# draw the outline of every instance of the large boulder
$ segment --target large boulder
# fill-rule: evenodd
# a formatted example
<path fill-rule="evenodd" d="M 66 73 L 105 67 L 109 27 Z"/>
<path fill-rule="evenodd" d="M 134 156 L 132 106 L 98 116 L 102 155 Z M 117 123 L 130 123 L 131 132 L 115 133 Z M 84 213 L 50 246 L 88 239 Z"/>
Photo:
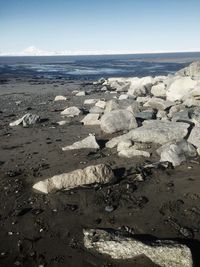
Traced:
<path fill-rule="evenodd" d="M 184 98 L 182 97 L 189 95 L 193 89 L 197 86 L 197 81 L 192 80 L 190 77 L 177 77 L 168 87 L 166 92 L 167 100 L 174 101 L 180 101 Z"/>
<path fill-rule="evenodd" d="M 190 76 L 192 78 L 197 80 L 200 79 L 200 61 L 196 61 L 196 62 L 191 63 L 189 66 L 183 69 L 182 69 L 176 73 L 176 75 L 183 76 Z"/>
<path fill-rule="evenodd" d="M 37 123 L 40 121 L 40 117 L 37 115 L 28 113 L 24 115 L 24 116 L 17 120 L 13 122 L 12 122 L 9 124 L 11 127 L 21 125 L 24 127 L 28 127 Z"/>
<path fill-rule="evenodd" d="M 51 191 L 65 190 L 69 190 L 78 187 L 97 183 L 98 184 L 104 184 L 112 182 L 114 179 L 114 175 L 111 168 L 106 165 L 102 164 L 98 164 L 100 165 L 89 166 L 84 169 L 79 169 L 71 172 L 53 176 L 53 177 L 38 182 L 32 187 L 36 190 L 46 194 L 53 192 Z"/>
<path fill-rule="evenodd" d="M 131 130 L 129 133 L 116 137 L 112 138 L 109 142 L 106 143 L 106 147 L 111 148 L 117 146 L 119 142 L 126 140 L 130 140 L 139 142 L 154 143 L 163 145 L 164 144 L 171 141 L 179 141 L 183 139 L 188 133 L 189 124 L 180 122 L 175 122 L 155 120 L 147 120 L 143 122 L 143 126 L 140 127 L 136 129 Z"/>
<path fill-rule="evenodd" d="M 83 148 L 92 149 L 99 149 L 99 146 L 97 142 L 96 141 L 95 136 L 91 135 L 89 135 L 89 136 L 80 141 L 78 141 L 73 144 L 69 146 L 63 147 L 62 150 L 65 151 L 79 149 L 85 149 Z"/>
<path fill-rule="evenodd" d="M 187 158 L 194 157 L 197 155 L 197 152 L 193 145 L 192 145 L 185 140 L 183 140 L 179 142 L 171 142 L 164 145 L 158 149 L 157 148 L 157 153 L 159 154 L 161 158 L 160 159 L 161 162 L 167 162 L 165 161 L 171 162 L 173 166 L 179 166 L 182 162 L 186 161 Z"/>
<path fill-rule="evenodd" d="M 127 110 L 115 110 L 105 114 L 101 117 L 101 120 L 100 125 L 102 130 L 106 133 L 113 133 L 124 130 L 129 130 L 137 127 L 137 123 L 135 118 L 131 112 Z"/>
<path fill-rule="evenodd" d="M 142 235 L 140 239 L 137 235 L 137 237 L 132 237 L 122 236 L 121 233 L 114 231 L 108 231 L 96 229 L 88 229 L 90 230 L 83 229 L 84 237 L 84 244 L 87 249 L 91 249 L 95 252 L 102 254 L 107 255 L 114 259 L 122 260 L 131 259 L 137 258 L 144 255 L 157 265 L 161 267 L 193 267 L 193 259 L 192 254 L 190 248 L 185 245 L 179 243 L 174 241 L 164 240 L 156 240 L 154 241 L 146 240 Z"/>
<path fill-rule="evenodd" d="M 143 106 L 145 107 L 149 107 L 153 109 L 161 110 L 165 110 L 169 108 L 174 105 L 175 105 L 175 103 L 171 101 L 166 101 L 160 98 L 154 97 L 152 98 L 146 102 Z"/>
<path fill-rule="evenodd" d="M 143 96 L 150 92 L 152 86 L 154 82 L 154 79 L 150 76 L 146 76 L 148 77 L 139 78 L 135 77 L 133 78 L 129 78 L 130 84 L 129 91 L 128 89 L 128 94 L 136 96 Z"/>

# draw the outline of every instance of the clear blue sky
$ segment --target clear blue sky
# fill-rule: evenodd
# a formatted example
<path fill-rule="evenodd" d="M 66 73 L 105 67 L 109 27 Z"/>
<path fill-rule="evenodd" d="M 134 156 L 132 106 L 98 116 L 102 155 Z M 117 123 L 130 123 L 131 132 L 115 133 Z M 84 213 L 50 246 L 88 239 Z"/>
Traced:
<path fill-rule="evenodd" d="M 175 51 L 200 50 L 200 0 L 0 0 L 0 52 L 4 52 L 21 51 L 30 46 L 34 46 L 42 50 L 69 50 L 73 51 L 80 50 L 87 50 L 91 51 L 95 50 L 136 51 L 166 51 L 171 50 Z"/>

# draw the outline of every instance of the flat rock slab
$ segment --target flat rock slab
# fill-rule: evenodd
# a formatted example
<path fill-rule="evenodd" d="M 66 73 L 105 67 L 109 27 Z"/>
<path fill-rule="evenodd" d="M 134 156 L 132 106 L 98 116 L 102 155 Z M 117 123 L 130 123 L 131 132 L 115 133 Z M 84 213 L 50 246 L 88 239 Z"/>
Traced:
<path fill-rule="evenodd" d="M 74 106 L 73 107 L 69 107 L 65 109 L 65 110 L 61 112 L 61 115 L 68 117 L 72 117 L 77 116 L 81 113 L 80 109 Z"/>
<path fill-rule="evenodd" d="M 66 190 L 70 190 L 70 189 L 86 185 L 95 184 L 95 183 L 100 184 L 104 184 L 112 182 L 114 179 L 114 175 L 112 169 L 108 166 L 104 164 L 100 164 L 98 165 L 91 166 L 84 168 L 86 169 L 79 169 L 71 172 L 53 176 L 53 177 L 40 181 L 34 185 L 33 184 L 33 189 L 46 194 L 53 192 L 51 191 Z"/>
<path fill-rule="evenodd" d="M 192 267 L 193 263 L 191 250 L 185 245 L 175 242 L 166 240 L 162 240 L 150 241 L 142 239 L 136 239 L 133 237 L 125 237 L 115 232 L 110 232 L 103 230 L 97 230 L 92 229 L 88 230 L 84 230 L 84 244 L 87 249 L 91 249 L 99 253 L 107 255 L 114 259 L 122 260 L 131 259 L 144 255 L 150 259 L 156 264 L 162 267 Z"/>
<path fill-rule="evenodd" d="M 88 126 L 91 125 L 98 125 L 100 124 L 99 115 L 100 114 L 87 114 L 81 121 L 83 124 L 87 126 L 88 124 Z"/>
<path fill-rule="evenodd" d="M 97 142 L 96 143 L 96 139 L 95 136 L 91 135 L 90 135 L 84 139 L 80 141 L 78 141 L 73 144 L 69 146 L 63 147 L 62 150 L 64 151 L 80 149 L 86 149 L 84 148 L 91 149 L 98 149 L 100 148 Z"/>
<path fill-rule="evenodd" d="M 124 140 L 130 140 L 140 142 L 149 143 L 164 144 L 171 141 L 179 141 L 183 139 L 187 134 L 188 132 L 189 124 L 180 122 L 168 122 L 157 120 L 149 120 L 143 122 L 143 126 L 140 127 L 136 129 L 131 130 L 129 133 L 116 137 L 107 142 L 105 147 L 112 148 L 118 145 L 118 143 Z"/>

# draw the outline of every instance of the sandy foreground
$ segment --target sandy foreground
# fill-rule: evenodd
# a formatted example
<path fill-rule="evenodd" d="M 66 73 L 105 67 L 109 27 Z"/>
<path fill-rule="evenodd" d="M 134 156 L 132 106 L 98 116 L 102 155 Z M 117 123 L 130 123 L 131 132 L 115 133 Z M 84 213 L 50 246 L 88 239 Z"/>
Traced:
<path fill-rule="evenodd" d="M 75 106 L 86 109 L 87 107 L 83 105 L 84 100 L 89 98 L 112 99 L 113 95 L 103 93 L 98 86 L 94 87 L 92 82 L 72 81 L 61 79 L 50 80 L 26 78 L 22 79 L 10 78 L 0 80 L 0 241 L 0 266 L 42 266 L 93 267 L 97 266 L 105 267 L 130 266 L 134 267 L 157 266 L 144 256 L 134 260 L 124 261 L 114 260 L 87 250 L 83 244 L 83 228 L 106 228 L 119 229 L 132 234 L 152 236 L 167 239 L 176 239 L 186 243 L 191 249 L 195 266 L 200 266 L 199 252 L 200 194 L 199 190 L 200 186 L 200 161 L 198 157 L 188 161 L 175 168 L 161 169 L 153 169 L 144 173 L 144 182 L 135 181 L 136 175 L 141 172 L 141 168 L 145 163 L 156 162 L 155 158 L 146 159 L 139 157 L 128 159 L 119 158 L 115 149 L 105 149 L 105 142 L 114 136 L 103 133 L 98 126 L 83 126 L 80 122 L 84 115 L 74 118 L 67 118 L 68 122 L 61 127 L 55 123 L 61 120 L 60 112 L 69 106 Z M 118 180 L 115 184 L 103 186 L 93 186 L 45 195 L 34 191 L 31 187 L 38 181 L 59 174 L 101 163 L 106 163 L 112 167 Z M 69 145 L 88 136 L 89 133 L 94 133 L 101 149 L 97 151 L 87 149 L 72 151 L 62 151 L 62 147 Z M 32 127 L 26 128 L 20 127 L 10 127 L 8 124 L 28 112 L 36 114 L 42 118 L 42 122 Z M 79 97 L 71 95 L 73 90 L 82 90 L 89 91 L 88 95 Z M 56 95 L 65 95 L 69 100 L 55 102 L 53 101 Z M 112 207 L 111 211 L 108 207 Z"/>

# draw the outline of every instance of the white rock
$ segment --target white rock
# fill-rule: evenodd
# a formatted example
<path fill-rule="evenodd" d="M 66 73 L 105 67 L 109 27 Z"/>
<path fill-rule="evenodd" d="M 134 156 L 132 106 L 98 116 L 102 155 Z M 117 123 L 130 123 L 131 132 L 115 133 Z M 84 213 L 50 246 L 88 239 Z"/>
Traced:
<path fill-rule="evenodd" d="M 106 104 L 106 102 L 104 101 L 99 100 L 95 105 L 95 106 L 100 108 L 103 109 L 105 108 Z"/>
<path fill-rule="evenodd" d="M 190 91 L 194 89 L 197 84 L 197 81 L 192 80 L 190 77 L 177 77 L 177 79 L 171 83 L 167 89 L 166 93 L 167 99 L 168 100 L 173 101 L 182 100 L 183 97 L 188 95 L 190 92 Z"/>
<path fill-rule="evenodd" d="M 147 77 L 139 78 L 135 77 L 133 78 L 129 78 L 130 84 L 129 91 L 128 89 L 128 94 L 138 96 L 142 96 L 146 95 L 152 86 L 153 82 L 154 84 L 154 79 L 152 77 L 148 76 Z"/>
<path fill-rule="evenodd" d="M 76 96 L 85 96 L 86 95 L 85 91 L 81 91 L 77 93 L 76 92 Z"/>
<path fill-rule="evenodd" d="M 111 148 L 112 148 L 118 145 L 118 143 L 124 140 L 130 140 L 140 142 L 152 143 L 161 144 L 161 145 L 174 140 L 179 141 L 183 139 L 187 134 L 188 132 L 189 124 L 180 122 L 166 122 L 158 120 L 147 120 L 143 122 L 143 126 L 136 129 L 131 130 L 129 133 L 116 137 L 112 138 L 109 142 L 106 143 L 106 147 Z"/>
<path fill-rule="evenodd" d="M 179 166 L 182 162 L 186 161 L 187 158 L 191 157 L 195 157 L 197 154 L 197 152 L 193 145 L 189 144 L 186 140 L 183 140 L 179 142 L 171 142 L 164 145 L 157 150 L 157 153 L 161 156 L 160 161 L 163 162 L 167 161 L 172 163 L 173 166 Z"/>
<path fill-rule="evenodd" d="M 164 97 L 166 96 L 166 92 L 165 85 L 164 83 L 159 83 L 159 84 L 152 86 L 151 91 L 152 94 L 157 97 Z"/>
<path fill-rule="evenodd" d="M 102 93 L 103 92 L 107 91 L 107 87 L 105 86 L 104 85 L 101 89 Z"/>
<path fill-rule="evenodd" d="M 89 110 L 89 113 L 94 114 L 103 114 L 104 112 L 105 111 L 101 108 L 95 106 L 93 107 Z"/>
<path fill-rule="evenodd" d="M 53 176 L 53 177 L 40 181 L 34 185 L 33 184 L 33 188 L 45 194 L 50 193 L 53 191 L 62 190 L 70 190 L 70 189 L 86 185 L 95 184 L 95 183 L 100 184 L 104 184 L 112 182 L 114 179 L 114 175 L 110 167 L 107 166 L 103 164 L 99 164 L 99 165 L 90 166 L 85 168 L 86 169 L 79 169 L 71 172 Z"/>
<path fill-rule="evenodd" d="M 84 228 L 83 232 L 84 236 L 84 245 L 87 249 L 91 249 L 98 253 L 107 255 L 114 259 L 123 260 L 136 258 L 142 255 L 144 255 L 157 265 L 161 267 L 193 267 L 193 257 L 191 251 L 187 246 L 173 241 L 165 240 L 148 241 L 141 238 L 141 240 L 138 238 L 124 237 L 118 234 L 111 233 L 103 230 L 95 229 L 85 230 Z"/>
<path fill-rule="evenodd" d="M 65 151 L 79 149 L 86 149 L 84 148 L 91 149 L 99 149 L 99 146 L 97 142 L 96 143 L 96 139 L 95 136 L 91 135 L 89 135 L 89 136 L 80 141 L 78 141 L 73 144 L 69 146 L 63 147 L 62 150 Z"/>
<path fill-rule="evenodd" d="M 160 98 L 152 97 L 154 98 L 149 99 L 143 106 L 145 107 L 149 107 L 153 109 L 161 110 L 165 110 L 174 105 L 175 103 L 171 101 L 166 101 Z"/>
<path fill-rule="evenodd" d="M 200 79 L 200 61 L 196 61 L 196 62 L 191 63 L 189 66 L 177 72 L 176 75 L 187 76 L 193 77 L 192 78 L 197 80 Z"/>
<path fill-rule="evenodd" d="M 128 158 L 132 158 L 138 156 L 146 157 L 150 157 L 150 153 L 145 151 L 135 149 L 134 145 L 133 147 L 128 148 L 120 151 L 118 152 L 118 156 Z"/>
<path fill-rule="evenodd" d="M 81 112 L 80 109 L 74 106 L 73 107 L 69 107 L 65 109 L 65 110 L 61 112 L 61 115 L 65 116 L 70 117 L 78 116 Z"/>
<path fill-rule="evenodd" d="M 120 100 L 124 100 L 129 98 L 129 95 L 125 94 L 121 94 L 118 99 Z"/>
<path fill-rule="evenodd" d="M 9 124 L 11 127 L 21 125 L 21 123 L 23 127 L 28 127 L 28 126 L 36 124 L 38 121 L 39 123 L 40 117 L 37 115 L 35 115 L 33 114 L 28 113 L 26 114 L 21 118 L 13 122 L 12 122 Z"/>
<path fill-rule="evenodd" d="M 63 120 L 56 123 L 61 126 L 66 124 L 68 122 L 65 120 Z"/>
<path fill-rule="evenodd" d="M 55 97 L 54 101 L 66 101 L 67 99 L 65 96 L 59 95 Z"/>
<path fill-rule="evenodd" d="M 87 99 L 84 101 L 84 105 L 92 105 L 99 101 L 99 99 Z"/>
<path fill-rule="evenodd" d="M 145 103 L 151 99 L 150 96 L 146 96 L 144 97 L 137 97 L 136 101 L 139 103 L 145 104 L 143 103 Z"/>
<path fill-rule="evenodd" d="M 85 125 L 98 125 L 100 124 L 99 115 L 100 114 L 88 114 L 80 121 Z"/>
<path fill-rule="evenodd" d="M 128 140 L 124 140 L 120 142 L 119 143 L 117 147 L 117 150 L 118 152 L 122 150 L 124 150 L 132 146 L 132 141 Z"/>
<path fill-rule="evenodd" d="M 103 131 L 107 133 L 114 133 L 123 130 L 129 130 L 137 127 L 137 123 L 134 116 L 133 115 L 130 111 L 124 110 L 115 110 L 108 113 L 104 114 L 101 118 L 100 126 Z"/>

